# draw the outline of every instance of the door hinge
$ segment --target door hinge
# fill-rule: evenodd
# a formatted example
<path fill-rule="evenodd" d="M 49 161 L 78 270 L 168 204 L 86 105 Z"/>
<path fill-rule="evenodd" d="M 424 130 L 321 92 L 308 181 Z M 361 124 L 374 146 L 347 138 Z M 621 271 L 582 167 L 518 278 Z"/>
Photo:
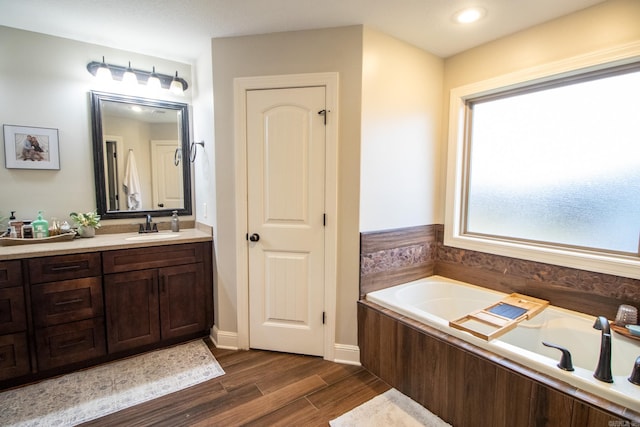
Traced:
<path fill-rule="evenodd" d="M 323 215 L 323 226 L 326 226 L 326 220 L 327 218 L 326 219 L 327 216 L 325 212 Z"/>
<path fill-rule="evenodd" d="M 329 110 L 324 109 L 319 111 L 318 110 L 318 115 L 322 115 L 324 120 L 324 124 L 326 127 L 327 121 L 327 113 L 331 111 Z"/>
<path fill-rule="evenodd" d="M 325 324 L 326 316 L 326 314 L 323 310 L 322 317 L 322 324 Z"/>

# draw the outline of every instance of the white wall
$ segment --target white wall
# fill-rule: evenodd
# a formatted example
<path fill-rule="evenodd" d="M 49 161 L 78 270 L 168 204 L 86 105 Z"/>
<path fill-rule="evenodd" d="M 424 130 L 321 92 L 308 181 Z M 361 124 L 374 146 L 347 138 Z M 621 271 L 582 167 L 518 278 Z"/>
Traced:
<path fill-rule="evenodd" d="M 107 62 L 125 66 L 130 59 L 134 68 L 150 69 L 154 64 L 159 73 L 173 74 L 177 70 L 181 76 L 191 76 L 191 69 L 189 65 L 95 45 L 0 26 L 0 124 L 56 128 L 59 134 L 60 170 L 29 170 L 5 168 L 4 135 L 0 136 L 3 142 L 0 151 L 0 216 L 8 216 L 9 210 L 16 210 L 18 218 L 33 219 L 40 209 L 44 210 L 46 218 L 56 217 L 61 220 L 66 219 L 71 211 L 88 211 L 96 209 L 93 163 L 89 91 L 94 90 L 124 93 L 120 84 L 104 86 L 98 85 L 95 79 L 86 69 L 87 63 L 106 57 Z M 134 93 L 129 94 L 190 103 L 190 88 L 184 97 L 175 97 L 167 91 L 153 96 L 142 86 Z"/>
<path fill-rule="evenodd" d="M 360 231 L 372 231 L 438 223 L 442 221 L 439 208 L 436 204 L 440 173 L 440 134 L 444 61 L 437 57 L 411 45 L 369 28 L 365 28 L 363 42 L 361 166 L 360 189 Z"/>

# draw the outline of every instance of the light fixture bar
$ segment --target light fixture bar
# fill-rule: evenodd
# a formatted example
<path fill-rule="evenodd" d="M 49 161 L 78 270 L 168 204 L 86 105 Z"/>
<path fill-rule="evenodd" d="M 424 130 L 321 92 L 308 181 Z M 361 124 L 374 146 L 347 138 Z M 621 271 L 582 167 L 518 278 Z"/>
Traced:
<path fill-rule="evenodd" d="M 183 84 L 183 90 L 188 89 L 188 84 L 183 78 L 175 76 L 158 73 L 155 73 L 161 82 L 161 87 L 165 89 L 169 89 L 173 80 L 175 79 Z M 105 64 L 111 72 L 113 80 L 122 81 L 125 71 L 127 71 L 128 67 L 109 64 Z M 152 73 L 151 71 L 147 71 L 136 69 L 130 69 L 137 77 L 140 83 L 146 82 Z M 87 64 L 87 69 L 92 75 L 96 76 L 98 68 L 104 63 L 102 62 L 93 61 Z"/>

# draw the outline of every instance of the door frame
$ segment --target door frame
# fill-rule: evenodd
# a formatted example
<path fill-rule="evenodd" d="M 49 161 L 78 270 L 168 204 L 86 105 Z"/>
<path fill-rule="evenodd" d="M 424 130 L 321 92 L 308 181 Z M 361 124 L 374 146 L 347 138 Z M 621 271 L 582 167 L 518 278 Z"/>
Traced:
<path fill-rule="evenodd" d="M 249 247 L 246 240 L 248 217 L 246 107 L 246 92 L 250 90 L 269 89 L 282 89 L 292 87 L 323 86 L 326 88 L 326 108 L 328 112 L 326 125 L 325 208 L 327 219 L 325 228 L 324 271 L 325 318 L 324 339 L 324 360 L 335 360 L 335 337 L 336 321 L 338 217 L 337 213 L 338 181 L 338 72 L 247 77 L 234 78 L 235 173 L 236 217 L 236 256 L 238 349 L 249 349 L 249 289 L 248 270 L 249 258 L 248 253 Z"/>

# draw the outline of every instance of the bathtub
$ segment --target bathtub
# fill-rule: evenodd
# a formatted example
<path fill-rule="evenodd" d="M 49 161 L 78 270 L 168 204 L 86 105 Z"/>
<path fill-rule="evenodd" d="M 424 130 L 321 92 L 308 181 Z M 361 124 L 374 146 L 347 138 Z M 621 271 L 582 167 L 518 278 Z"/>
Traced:
<path fill-rule="evenodd" d="M 575 387 L 631 409 L 640 412 L 640 387 L 627 381 L 635 361 L 640 354 L 640 342 L 621 335 L 612 330 L 612 373 L 615 381 L 611 384 L 596 380 L 593 375 L 599 356 L 601 332 L 592 328 L 595 317 L 553 306 L 549 306 L 534 318 L 520 323 L 515 329 L 489 342 L 462 331 L 449 327 L 449 321 L 459 318 L 473 311 L 484 308 L 500 300 L 507 294 L 438 276 L 433 276 L 367 294 L 366 299 L 372 302 L 511 360 L 567 383 Z M 542 340 L 570 349 L 575 370 L 571 372 L 562 370 L 557 367 L 561 355 L 560 351 L 542 345 Z"/>

